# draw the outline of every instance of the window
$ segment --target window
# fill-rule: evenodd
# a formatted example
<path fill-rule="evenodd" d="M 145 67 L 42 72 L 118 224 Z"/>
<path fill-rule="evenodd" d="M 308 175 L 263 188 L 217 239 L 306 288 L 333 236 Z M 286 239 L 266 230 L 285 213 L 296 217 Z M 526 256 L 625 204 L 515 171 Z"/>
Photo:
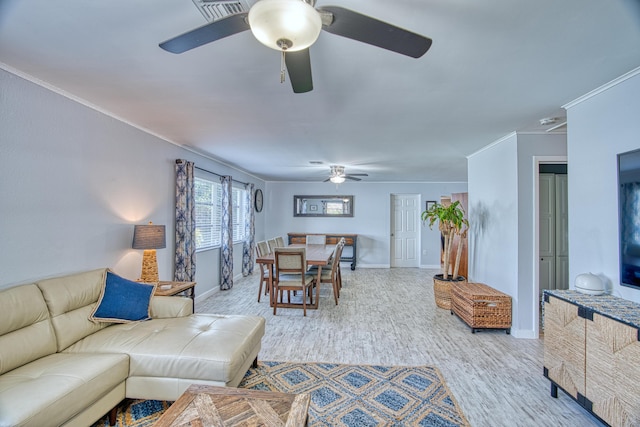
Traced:
<path fill-rule="evenodd" d="M 219 247 L 221 243 L 221 207 L 222 187 L 220 183 L 201 178 L 195 177 L 195 184 L 196 250 L 207 249 L 214 247 Z M 233 229 L 232 234 L 234 243 L 241 242 L 244 238 L 245 205 L 246 190 L 238 188 L 232 188 L 232 207 Z"/>
<path fill-rule="evenodd" d="M 340 215 L 344 214 L 344 204 L 341 200 L 340 202 L 327 202 L 326 205 L 326 212 L 324 213 L 331 215 Z"/>
<path fill-rule="evenodd" d="M 245 211 L 245 197 L 246 191 L 242 189 L 234 188 L 232 190 L 232 207 L 233 211 L 232 215 L 233 227 L 233 241 L 236 242 L 243 241 L 245 233 L 244 227 Z"/>
<path fill-rule="evenodd" d="M 199 178 L 195 178 L 195 203 L 196 229 L 195 233 L 196 239 L 196 250 L 220 246 L 221 225 L 220 214 L 221 184 Z"/>

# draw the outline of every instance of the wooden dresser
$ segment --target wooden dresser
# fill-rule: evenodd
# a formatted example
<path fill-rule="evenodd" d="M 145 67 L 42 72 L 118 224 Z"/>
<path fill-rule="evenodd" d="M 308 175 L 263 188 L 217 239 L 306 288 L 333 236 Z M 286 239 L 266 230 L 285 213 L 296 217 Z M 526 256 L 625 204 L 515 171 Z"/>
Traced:
<path fill-rule="evenodd" d="M 357 258 L 357 234 L 320 233 L 301 233 L 293 232 L 288 234 L 288 244 L 306 244 L 306 235 L 326 235 L 326 245 L 336 245 L 341 238 L 345 238 L 345 247 L 351 247 L 352 249 L 351 254 L 343 252 L 343 255 L 340 260 L 342 262 L 351 262 L 351 270 L 355 270 Z"/>

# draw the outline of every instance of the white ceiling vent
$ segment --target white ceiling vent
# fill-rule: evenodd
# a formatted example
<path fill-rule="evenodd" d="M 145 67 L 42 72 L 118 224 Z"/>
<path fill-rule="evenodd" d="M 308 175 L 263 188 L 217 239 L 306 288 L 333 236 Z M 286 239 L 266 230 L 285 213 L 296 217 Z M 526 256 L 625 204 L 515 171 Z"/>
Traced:
<path fill-rule="evenodd" d="M 249 7 L 246 1 L 242 0 L 221 1 L 201 0 L 192 0 L 208 22 L 220 19 L 230 15 L 242 12 L 248 12 Z"/>

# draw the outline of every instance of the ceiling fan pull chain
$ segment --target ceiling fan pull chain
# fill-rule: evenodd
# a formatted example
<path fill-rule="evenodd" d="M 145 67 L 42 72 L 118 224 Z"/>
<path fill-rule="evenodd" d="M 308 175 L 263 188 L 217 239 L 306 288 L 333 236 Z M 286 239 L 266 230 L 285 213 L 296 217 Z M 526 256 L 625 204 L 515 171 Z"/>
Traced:
<path fill-rule="evenodd" d="M 281 83 L 284 83 L 285 81 L 285 50 L 282 50 L 281 61 L 281 73 L 280 77 Z"/>

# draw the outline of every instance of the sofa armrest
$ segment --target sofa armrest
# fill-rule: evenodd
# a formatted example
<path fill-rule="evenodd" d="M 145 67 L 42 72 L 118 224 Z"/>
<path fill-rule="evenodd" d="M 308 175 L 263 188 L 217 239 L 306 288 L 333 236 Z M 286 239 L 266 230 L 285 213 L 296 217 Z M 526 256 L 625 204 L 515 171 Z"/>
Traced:
<path fill-rule="evenodd" d="M 151 318 L 165 318 L 184 317 L 193 314 L 193 307 L 192 300 L 187 297 L 165 296 L 155 296 L 151 298 L 150 306 Z"/>

